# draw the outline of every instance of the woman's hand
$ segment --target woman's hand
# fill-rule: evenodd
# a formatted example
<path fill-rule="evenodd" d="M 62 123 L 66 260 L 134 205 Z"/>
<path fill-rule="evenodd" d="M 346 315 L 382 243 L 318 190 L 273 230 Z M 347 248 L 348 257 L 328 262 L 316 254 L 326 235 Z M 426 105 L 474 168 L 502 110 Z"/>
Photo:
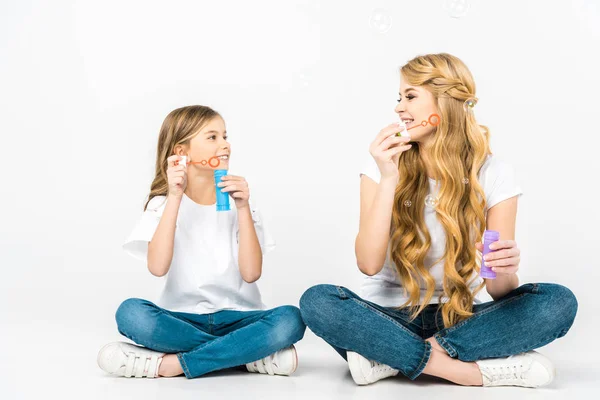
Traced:
<path fill-rule="evenodd" d="M 168 163 L 167 173 L 168 183 L 168 194 L 180 198 L 182 197 L 187 185 L 187 165 L 179 164 L 182 159 L 183 158 L 177 155 L 172 155 L 167 159 Z"/>
<path fill-rule="evenodd" d="M 249 203 L 248 202 L 250 194 L 248 184 L 245 178 L 233 175 L 226 175 L 222 177 L 221 182 L 217 185 L 221 188 L 223 192 L 228 192 L 235 201 L 236 207 L 239 210 L 243 208 L 248 207 Z"/>
<path fill-rule="evenodd" d="M 394 123 L 381 130 L 375 139 L 371 144 L 369 150 L 376 162 L 382 178 L 398 177 L 398 168 L 399 158 L 401 153 L 409 149 L 413 146 L 407 143 L 411 140 L 409 136 L 396 136 L 401 130 L 399 123 Z"/>
<path fill-rule="evenodd" d="M 520 251 L 515 240 L 501 240 L 495 242 L 490 245 L 490 249 L 492 252 L 488 253 L 484 258 L 486 266 L 490 267 L 495 272 L 499 274 L 510 275 L 516 274 L 519 269 L 520 257 Z M 483 252 L 483 245 L 480 241 L 475 244 L 478 251 Z"/>

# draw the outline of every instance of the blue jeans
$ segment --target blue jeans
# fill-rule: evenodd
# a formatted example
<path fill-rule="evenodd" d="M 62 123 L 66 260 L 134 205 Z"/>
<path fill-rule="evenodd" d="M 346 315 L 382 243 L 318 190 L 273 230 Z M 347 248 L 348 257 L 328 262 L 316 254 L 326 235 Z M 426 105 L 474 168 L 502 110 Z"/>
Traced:
<path fill-rule="evenodd" d="M 404 309 L 387 308 L 362 299 L 351 291 L 343 287 L 331 285 L 317 285 L 307 290 L 299 301 L 303 320 L 313 332 L 331 345 L 346 360 L 346 350 L 357 352 L 367 358 L 393 367 L 413 381 L 419 376 L 427 364 L 432 350 L 430 343 L 425 340 L 433 336 L 437 342 L 451 357 L 464 361 L 474 361 L 489 358 L 506 357 L 541 347 L 566 334 L 573 322 L 578 308 L 577 300 L 571 291 L 565 287 L 555 284 L 524 284 L 496 301 L 474 305 L 474 315 L 448 328 L 444 328 L 441 313 L 436 313 L 438 306 L 434 304 L 428 305 L 415 320 L 409 322 L 409 312 Z"/>
<path fill-rule="evenodd" d="M 176 353 L 186 378 L 194 378 L 213 371 L 239 366 L 258 360 L 289 346 L 303 338 L 306 327 L 303 322 L 298 307 L 282 306 L 269 310 L 243 311 L 225 310 L 209 314 L 200 314 L 173 312 L 161 308 L 146 300 L 132 298 L 124 301 L 116 311 L 116 319 L 119 332 L 136 343 L 150 349 L 165 353 Z"/>

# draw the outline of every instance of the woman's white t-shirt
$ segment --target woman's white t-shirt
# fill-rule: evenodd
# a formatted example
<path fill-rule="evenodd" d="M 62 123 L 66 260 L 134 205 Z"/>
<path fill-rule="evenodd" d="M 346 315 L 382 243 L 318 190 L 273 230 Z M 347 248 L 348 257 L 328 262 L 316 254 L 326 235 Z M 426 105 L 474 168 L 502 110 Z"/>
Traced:
<path fill-rule="evenodd" d="M 238 215 L 233 198 L 230 202 L 231 211 L 216 211 L 216 205 L 200 205 L 184 194 L 182 198 L 177 218 L 172 262 L 166 278 L 166 283 L 160 299 L 157 303 L 160 307 L 173 311 L 201 314 L 213 313 L 224 309 L 244 311 L 264 309 L 257 283 L 247 283 L 242 279 L 238 265 L 239 234 Z M 124 244 L 123 249 L 132 256 L 147 262 L 148 244 L 152 239 L 166 205 L 166 196 L 156 196 L 150 202 L 146 210 Z M 258 209 L 250 202 L 251 215 L 263 255 L 275 248 L 275 243 L 265 227 Z"/>
<path fill-rule="evenodd" d="M 522 194 L 513 169 L 510 165 L 499 160 L 494 156 L 490 155 L 479 171 L 478 178 L 486 197 L 487 205 L 485 211 L 486 218 L 488 209 L 502 201 Z M 361 296 L 367 300 L 385 307 L 398 307 L 407 301 L 408 297 L 404 295 L 404 289 L 400 278 L 393 262 L 390 258 L 390 246 L 388 246 L 387 256 L 382 270 L 374 276 L 366 276 L 361 287 Z M 431 246 L 425 258 L 424 263 L 435 280 L 435 292 L 429 304 L 437 304 L 439 296 L 443 294 L 444 260 L 434 263 L 443 256 L 446 242 L 445 232 L 436 215 L 435 208 L 428 204 L 424 204 L 424 215 L 425 223 L 431 236 Z M 381 176 L 377 164 L 373 158 L 369 156 L 369 160 L 364 166 L 360 175 L 364 174 L 378 183 Z M 439 190 L 439 186 L 434 179 L 429 178 L 429 194 L 436 197 Z M 421 278 L 421 303 L 425 302 L 426 284 Z M 475 288 L 484 280 L 478 275 L 471 285 L 471 289 Z M 481 303 L 481 299 L 477 295 L 473 303 Z M 441 302 L 448 301 L 444 295 Z"/>

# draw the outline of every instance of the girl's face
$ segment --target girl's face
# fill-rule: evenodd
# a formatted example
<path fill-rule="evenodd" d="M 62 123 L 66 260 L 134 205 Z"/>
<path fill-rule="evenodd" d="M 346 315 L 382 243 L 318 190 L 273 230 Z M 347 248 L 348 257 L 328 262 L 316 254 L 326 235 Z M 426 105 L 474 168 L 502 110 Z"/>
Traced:
<path fill-rule="evenodd" d="M 400 78 L 400 89 L 398 103 L 394 110 L 407 125 L 407 129 L 414 125 L 419 125 L 423 121 L 427 121 L 432 114 L 438 114 L 435 96 L 423 86 L 410 86 L 401 75 Z M 411 138 L 411 142 L 426 143 L 434 134 L 436 127 L 429 124 L 425 126 L 420 126 L 409 130 L 408 134 Z"/>
<path fill-rule="evenodd" d="M 193 166 L 205 169 L 214 169 L 215 160 L 210 158 L 217 157 L 219 160 L 219 165 L 215 168 L 222 169 L 229 169 L 229 160 L 231 149 L 229 142 L 227 140 L 227 135 L 223 119 L 219 117 L 215 117 L 209 123 L 205 125 L 199 133 L 190 140 L 188 152 L 189 161 L 197 163 L 203 160 L 212 163 L 212 167 L 208 164 L 193 164 Z"/>

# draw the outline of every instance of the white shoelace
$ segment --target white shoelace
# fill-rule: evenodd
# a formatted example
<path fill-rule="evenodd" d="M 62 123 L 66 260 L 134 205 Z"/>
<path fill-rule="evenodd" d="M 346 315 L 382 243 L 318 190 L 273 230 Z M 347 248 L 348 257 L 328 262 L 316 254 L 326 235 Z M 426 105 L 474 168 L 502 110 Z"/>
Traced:
<path fill-rule="evenodd" d="M 380 363 L 375 361 L 369 360 L 371 364 L 371 367 L 374 373 L 385 373 L 394 371 L 395 372 L 396 370 L 388 365 Z"/>
<path fill-rule="evenodd" d="M 516 364 L 493 367 L 486 367 L 487 376 L 491 384 L 492 383 L 498 383 L 504 381 L 507 383 L 520 383 L 523 381 L 525 372 L 521 363 Z"/>
<path fill-rule="evenodd" d="M 150 358 L 137 355 L 135 352 L 129 352 L 127 355 L 127 361 L 125 371 L 125 377 L 130 377 L 134 376 L 137 378 L 145 377 L 152 378 L 156 377 L 160 358 L 154 354 Z"/>

